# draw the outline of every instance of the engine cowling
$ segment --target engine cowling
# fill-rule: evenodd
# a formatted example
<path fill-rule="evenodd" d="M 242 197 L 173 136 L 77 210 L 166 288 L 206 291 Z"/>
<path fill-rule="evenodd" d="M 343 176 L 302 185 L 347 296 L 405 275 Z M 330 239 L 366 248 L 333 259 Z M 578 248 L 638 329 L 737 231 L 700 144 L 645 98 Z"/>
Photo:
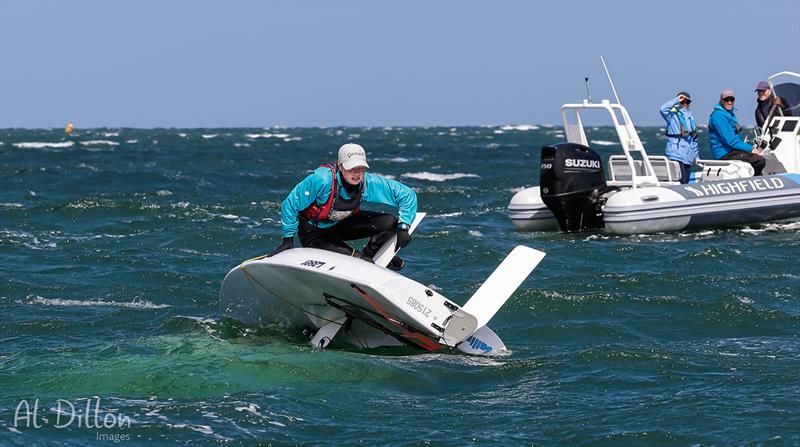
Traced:
<path fill-rule="evenodd" d="M 603 193 L 608 192 L 601 157 L 590 147 L 574 143 L 564 143 L 541 148 L 540 187 L 542 200 L 552 212 L 556 218 L 562 231 L 573 232 L 589 229 L 601 228 L 604 226 L 602 208 L 604 200 Z"/>

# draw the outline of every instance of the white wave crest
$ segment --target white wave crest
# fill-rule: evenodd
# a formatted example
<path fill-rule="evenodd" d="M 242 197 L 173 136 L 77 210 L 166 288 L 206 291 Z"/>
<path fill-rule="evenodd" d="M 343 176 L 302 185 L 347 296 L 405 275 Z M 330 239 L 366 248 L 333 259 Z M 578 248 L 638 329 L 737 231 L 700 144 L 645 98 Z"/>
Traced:
<path fill-rule="evenodd" d="M 97 300 L 88 300 L 50 299 L 39 296 L 28 296 L 26 304 L 41 304 L 51 306 L 79 306 L 102 307 L 118 307 L 140 309 L 157 309 L 170 307 L 169 305 L 163 304 L 156 304 L 146 300 L 135 299 L 130 302 L 124 302 Z"/>
<path fill-rule="evenodd" d="M 374 158 L 374 160 L 379 161 L 386 161 L 396 163 L 404 163 L 412 161 L 421 161 L 424 159 L 420 157 L 398 157 L 386 158 L 376 157 L 378 158 Z"/>
<path fill-rule="evenodd" d="M 94 145 L 105 145 L 116 146 L 120 144 L 118 143 L 113 141 L 107 140 L 90 140 L 88 141 L 81 141 L 80 144 L 85 146 Z"/>
<path fill-rule="evenodd" d="M 619 145 L 619 142 L 610 141 L 602 140 L 591 140 L 590 143 L 595 145 L 604 146 Z"/>
<path fill-rule="evenodd" d="M 73 146 L 75 142 L 69 141 L 67 142 L 52 143 L 46 142 L 28 142 L 14 143 L 13 146 L 20 148 L 29 148 L 33 149 L 50 148 L 64 148 Z"/>
<path fill-rule="evenodd" d="M 449 180 L 464 178 L 481 178 L 475 174 L 464 173 L 442 174 L 426 172 L 419 172 L 417 173 L 410 173 L 402 174 L 402 177 L 413 178 L 413 179 L 434 181 L 439 182 L 443 182 Z"/>
<path fill-rule="evenodd" d="M 796 221 L 794 222 L 772 223 L 762 224 L 761 228 L 754 228 L 746 227 L 739 230 L 743 233 L 750 234 L 758 234 L 767 232 L 771 232 L 791 230 L 800 230 L 800 221 Z"/>
<path fill-rule="evenodd" d="M 217 134 L 204 134 L 203 133 L 202 138 L 207 139 L 212 139 L 217 137 L 219 135 Z"/>
<path fill-rule="evenodd" d="M 81 163 L 76 166 L 78 168 L 88 169 L 94 172 L 98 172 L 98 168 L 94 167 L 95 166 L 88 165 L 84 163 Z"/>
<path fill-rule="evenodd" d="M 525 131 L 536 130 L 540 128 L 538 127 L 540 126 L 523 124 L 524 125 L 506 125 L 501 127 L 500 129 L 506 131 Z"/>
<path fill-rule="evenodd" d="M 247 139 L 248 138 L 254 139 L 263 138 L 289 138 L 290 136 L 289 134 L 281 133 L 275 133 L 275 134 L 267 132 L 263 132 L 265 133 L 257 134 L 246 134 Z"/>

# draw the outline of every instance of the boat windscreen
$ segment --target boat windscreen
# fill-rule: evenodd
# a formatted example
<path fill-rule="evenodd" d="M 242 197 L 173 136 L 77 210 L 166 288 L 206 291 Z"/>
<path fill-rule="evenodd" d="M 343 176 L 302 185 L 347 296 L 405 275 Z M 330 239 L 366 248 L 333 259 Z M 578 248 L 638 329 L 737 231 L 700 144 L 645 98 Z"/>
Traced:
<path fill-rule="evenodd" d="M 773 86 L 775 94 L 783 100 L 787 108 L 784 112 L 784 116 L 800 116 L 800 84 L 792 83 L 784 83 Z"/>

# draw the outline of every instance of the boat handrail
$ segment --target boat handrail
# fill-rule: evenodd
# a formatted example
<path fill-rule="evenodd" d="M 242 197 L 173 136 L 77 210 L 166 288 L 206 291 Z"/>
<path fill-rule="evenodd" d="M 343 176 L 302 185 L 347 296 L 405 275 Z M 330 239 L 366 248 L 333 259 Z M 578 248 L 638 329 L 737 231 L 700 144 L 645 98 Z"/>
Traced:
<path fill-rule="evenodd" d="M 659 186 L 658 178 L 630 117 L 625 107 L 617 103 L 612 103 L 606 99 L 598 103 L 593 103 L 585 100 L 581 103 L 569 103 L 562 105 L 561 112 L 565 135 L 568 142 L 589 146 L 579 111 L 588 109 L 603 110 L 608 112 L 628 163 L 632 177 L 630 184 L 633 189 L 642 186 Z M 637 174 L 636 164 L 637 160 L 633 158 L 632 152 L 640 152 L 645 173 Z M 571 111 L 575 120 L 574 124 L 570 124 L 567 111 Z M 622 117 L 622 123 L 618 118 Z"/>
<path fill-rule="evenodd" d="M 781 76 L 786 76 L 795 77 L 799 79 L 800 79 L 800 74 L 790 71 L 781 71 L 783 72 L 776 73 L 768 77 L 768 83 L 770 84 L 770 88 L 773 89 L 773 79 L 777 78 Z"/>

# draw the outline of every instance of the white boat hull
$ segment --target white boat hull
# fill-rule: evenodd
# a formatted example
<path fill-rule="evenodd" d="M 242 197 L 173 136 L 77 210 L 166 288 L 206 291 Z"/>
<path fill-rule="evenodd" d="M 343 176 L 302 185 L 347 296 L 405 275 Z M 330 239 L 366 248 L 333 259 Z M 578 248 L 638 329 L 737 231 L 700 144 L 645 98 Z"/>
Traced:
<path fill-rule="evenodd" d="M 684 185 L 630 189 L 616 193 L 610 197 L 603 208 L 604 220 L 607 231 L 618 235 L 661 232 L 728 226 L 781 220 L 800 216 L 800 174 L 779 174 L 774 175 L 731 180 L 717 180 Z"/>
<path fill-rule="evenodd" d="M 220 293 L 220 302 L 222 315 L 249 324 L 264 326 L 277 323 L 316 332 L 328 324 L 336 322 L 336 338 L 358 348 L 409 345 L 427 349 L 458 345 L 463 342 L 476 346 L 484 353 L 505 351 L 505 347 L 497 336 L 486 326 L 479 328 L 475 317 L 463 311 L 461 307 L 429 288 L 400 274 L 368 262 L 329 251 L 310 248 L 299 248 L 285 251 L 273 257 L 264 257 L 246 261 L 229 272 L 223 282 Z"/>
<path fill-rule="evenodd" d="M 776 174 L 764 176 L 739 179 L 706 181 L 692 184 L 628 189 L 615 193 L 609 197 L 603 208 L 603 216 L 606 232 L 622 235 L 664 232 L 775 221 L 800 217 L 800 174 Z M 549 211 L 541 200 L 538 186 L 517 192 L 509 206 L 509 214 L 515 226 L 523 230 L 536 231 L 558 230 L 557 223 L 551 212 L 550 220 L 546 219 L 544 210 Z"/>
<path fill-rule="evenodd" d="M 555 231 L 559 230 L 558 223 L 553 214 L 544 203 L 541 198 L 540 187 L 536 186 L 527 188 L 517 192 L 512 198 L 508 208 L 508 215 L 512 222 L 518 229 L 526 231 Z"/>

